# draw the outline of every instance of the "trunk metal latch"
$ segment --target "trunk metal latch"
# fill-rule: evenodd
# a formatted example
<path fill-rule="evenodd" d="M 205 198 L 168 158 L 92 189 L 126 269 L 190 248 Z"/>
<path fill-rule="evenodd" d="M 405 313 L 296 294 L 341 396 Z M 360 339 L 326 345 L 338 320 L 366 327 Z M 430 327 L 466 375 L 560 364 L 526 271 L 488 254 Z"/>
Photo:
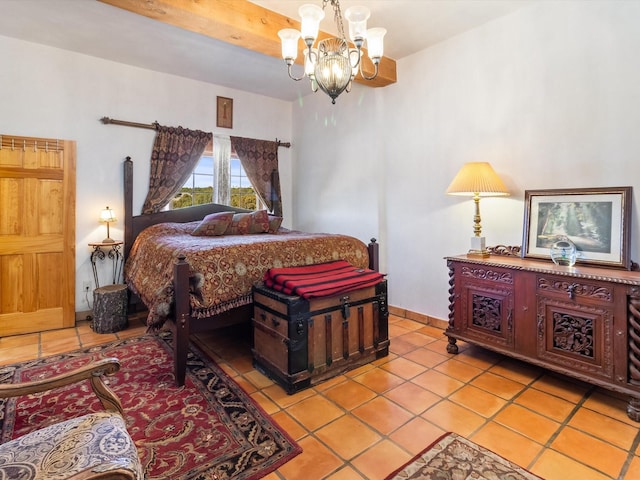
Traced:
<path fill-rule="evenodd" d="M 341 310 L 342 316 L 344 320 L 348 319 L 350 315 L 350 311 L 349 296 L 343 296 L 341 300 L 342 305 L 341 306 Z"/>

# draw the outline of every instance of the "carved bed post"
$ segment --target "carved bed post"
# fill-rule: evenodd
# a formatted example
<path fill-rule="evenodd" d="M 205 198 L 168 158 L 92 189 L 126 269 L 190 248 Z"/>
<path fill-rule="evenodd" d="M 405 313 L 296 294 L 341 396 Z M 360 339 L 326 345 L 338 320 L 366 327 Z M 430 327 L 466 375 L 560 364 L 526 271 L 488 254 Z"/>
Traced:
<path fill-rule="evenodd" d="M 123 257 L 126 261 L 129 255 L 129 252 L 132 246 L 134 236 L 132 223 L 133 211 L 133 163 L 130 156 L 127 156 L 124 162 L 124 168 L 123 170 L 124 176 L 124 247 Z"/>
<path fill-rule="evenodd" d="M 184 385 L 186 373 L 186 363 L 189 344 L 190 322 L 189 275 L 190 268 L 185 256 L 180 254 L 174 266 L 175 317 L 175 322 L 173 323 L 174 333 L 174 369 L 176 377 L 176 382 L 178 386 Z"/>
<path fill-rule="evenodd" d="M 371 238 L 369 245 L 368 243 L 369 263 L 369 268 L 374 271 L 379 272 L 379 245 L 375 238 Z"/>

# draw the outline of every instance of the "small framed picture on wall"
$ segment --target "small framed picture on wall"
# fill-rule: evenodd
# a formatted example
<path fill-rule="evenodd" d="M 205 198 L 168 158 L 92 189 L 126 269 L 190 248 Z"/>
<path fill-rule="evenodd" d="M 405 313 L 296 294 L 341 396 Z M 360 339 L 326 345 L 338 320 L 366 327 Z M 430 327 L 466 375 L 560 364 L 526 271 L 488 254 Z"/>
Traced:
<path fill-rule="evenodd" d="M 217 127 L 228 128 L 233 128 L 233 99 L 231 98 L 217 96 L 217 121 L 216 123 Z"/>

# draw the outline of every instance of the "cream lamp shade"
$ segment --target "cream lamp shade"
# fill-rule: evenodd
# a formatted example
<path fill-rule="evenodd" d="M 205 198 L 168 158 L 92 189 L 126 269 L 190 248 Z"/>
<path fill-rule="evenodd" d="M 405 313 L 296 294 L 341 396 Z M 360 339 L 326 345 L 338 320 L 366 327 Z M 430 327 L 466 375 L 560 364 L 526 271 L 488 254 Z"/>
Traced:
<path fill-rule="evenodd" d="M 102 223 L 106 223 L 107 227 L 107 237 L 101 243 L 114 243 L 115 241 L 110 238 L 109 228 L 109 224 L 117 221 L 114 211 L 107 206 L 104 210 L 101 211 L 99 221 Z"/>
<path fill-rule="evenodd" d="M 471 240 L 471 247 L 469 254 L 475 255 L 488 256 L 485 244 L 485 239 L 481 235 L 481 222 L 479 206 L 480 197 L 493 196 L 504 196 L 509 195 L 509 191 L 488 162 L 468 162 L 459 171 L 445 192 L 451 195 L 468 196 L 473 197 L 475 205 L 474 226 L 474 236 Z"/>

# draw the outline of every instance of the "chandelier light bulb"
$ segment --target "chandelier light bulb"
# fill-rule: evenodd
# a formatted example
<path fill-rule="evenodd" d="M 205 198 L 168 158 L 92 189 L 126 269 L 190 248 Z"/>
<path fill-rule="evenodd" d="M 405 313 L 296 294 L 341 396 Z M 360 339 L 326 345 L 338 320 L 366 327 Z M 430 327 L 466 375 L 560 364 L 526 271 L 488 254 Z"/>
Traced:
<path fill-rule="evenodd" d="M 283 29 L 278 32 L 282 45 L 282 56 L 288 64 L 289 62 L 293 63 L 297 57 L 298 49 L 298 41 L 300 37 L 300 32 L 294 29 Z"/>
<path fill-rule="evenodd" d="M 320 22 L 326 16 L 322 8 L 316 5 L 310 4 L 305 4 L 300 7 L 298 11 L 301 18 L 301 36 L 309 48 L 314 43 L 318 35 Z"/>
<path fill-rule="evenodd" d="M 368 55 L 371 60 L 375 62 L 380 60 L 383 55 L 383 40 L 384 36 L 387 32 L 385 28 L 377 27 L 376 28 L 372 28 L 367 31 L 367 43 Z"/>
<path fill-rule="evenodd" d="M 351 40 L 357 47 L 361 47 L 367 35 L 367 21 L 370 16 L 370 11 L 368 8 L 360 6 L 355 6 L 346 10 L 345 15 L 349 23 L 349 35 Z"/>

